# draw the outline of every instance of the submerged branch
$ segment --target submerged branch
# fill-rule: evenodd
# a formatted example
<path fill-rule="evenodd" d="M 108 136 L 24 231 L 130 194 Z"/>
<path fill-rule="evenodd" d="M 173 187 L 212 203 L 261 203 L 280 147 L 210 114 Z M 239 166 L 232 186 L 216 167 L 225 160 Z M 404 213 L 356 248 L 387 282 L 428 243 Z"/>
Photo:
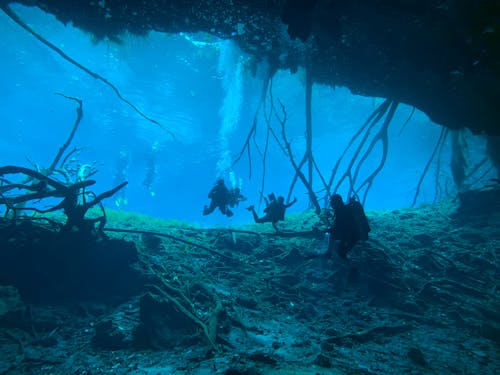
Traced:
<path fill-rule="evenodd" d="M 76 110 L 77 116 L 71 132 L 66 141 L 59 149 L 57 154 L 49 168 L 47 174 L 51 174 L 56 168 L 62 156 L 71 143 L 74 136 L 83 117 L 82 100 L 77 98 L 64 95 L 60 93 L 55 93 L 68 99 L 76 101 L 79 104 Z M 64 158 L 62 166 L 67 159 L 67 158 Z"/>
<path fill-rule="evenodd" d="M 127 185 L 128 182 L 124 182 L 114 188 L 100 194 L 86 193 L 85 189 L 90 186 L 95 184 L 95 180 L 85 180 L 66 185 L 47 176 L 37 171 L 22 167 L 14 166 L 5 166 L 0 168 L 0 176 L 7 174 L 24 174 L 31 181 L 35 180 L 39 182 L 30 184 L 22 183 L 1 186 L 0 195 L 0 203 L 7 207 L 6 215 L 11 210 L 15 212 L 25 210 L 35 211 L 43 214 L 59 210 L 63 210 L 67 219 L 64 229 L 70 229 L 74 226 L 81 230 L 91 227 L 87 224 L 92 224 L 98 221 L 101 222 L 100 230 L 105 223 L 106 219 L 104 210 L 101 204 L 102 200 L 110 197 Z M 30 201 L 38 201 L 47 198 L 64 198 L 58 204 L 49 208 L 44 210 L 36 208 L 26 207 L 21 207 L 17 208 L 16 205 L 23 204 Z M 85 216 L 88 210 L 96 205 L 100 205 L 104 213 L 103 217 L 96 219 L 86 219 Z M 29 192 L 20 195 L 7 197 L 2 194 L 15 188 Z M 88 202 L 86 198 L 87 194 L 91 195 L 94 198 Z"/>

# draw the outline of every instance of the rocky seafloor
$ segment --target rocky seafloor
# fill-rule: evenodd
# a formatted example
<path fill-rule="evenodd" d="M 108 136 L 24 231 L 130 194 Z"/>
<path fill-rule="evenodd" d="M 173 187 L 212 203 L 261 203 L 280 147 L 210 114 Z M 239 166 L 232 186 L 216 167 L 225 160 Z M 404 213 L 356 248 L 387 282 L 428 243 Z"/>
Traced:
<path fill-rule="evenodd" d="M 466 193 L 457 200 L 417 208 L 367 213 L 372 229 L 369 240 L 356 246 L 346 261 L 322 256 L 326 248 L 319 219 L 311 213 L 289 216 L 280 226 L 282 233 L 276 234 L 270 224 L 228 228 L 200 228 L 177 222 L 168 222 L 129 213 L 108 212 L 106 237 L 89 237 L 74 233 L 61 234 L 52 220 L 0 220 L 0 374 L 373 374 L 500 374 L 500 296 L 499 291 L 500 215 L 498 190 Z"/>

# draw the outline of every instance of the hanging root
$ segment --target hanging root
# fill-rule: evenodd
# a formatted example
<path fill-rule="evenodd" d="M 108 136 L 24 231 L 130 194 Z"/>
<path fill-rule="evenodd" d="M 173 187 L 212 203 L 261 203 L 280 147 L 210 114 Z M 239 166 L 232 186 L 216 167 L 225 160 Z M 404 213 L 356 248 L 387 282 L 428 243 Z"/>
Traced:
<path fill-rule="evenodd" d="M 72 58 L 65 53 L 59 48 L 44 38 L 27 25 L 11 8 L 8 4 L 0 3 L 0 7 L 9 18 L 41 42 L 59 55 L 64 59 L 89 75 L 93 78 L 99 80 L 112 89 L 120 100 L 121 100 L 131 107 L 135 112 L 148 121 L 153 123 L 165 130 L 175 139 L 175 136 L 173 132 L 165 127 L 155 119 L 149 117 L 140 110 L 132 103 L 123 96 L 118 89 L 118 88 L 105 78 L 89 69 Z"/>
<path fill-rule="evenodd" d="M 308 192 L 310 199 L 311 203 L 315 208 L 316 213 L 318 214 L 322 211 L 318 201 L 315 193 L 311 185 L 304 174 L 301 170 L 300 165 L 297 164 L 293 156 L 291 145 L 287 138 L 285 126 L 287 118 L 286 110 L 283 104 L 279 101 L 281 108 L 283 114 L 281 118 L 276 115 L 278 120 L 281 125 L 281 133 L 284 144 L 286 150 L 286 154 L 290 161 L 295 171 L 296 175 L 301 181 Z"/>
<path fill-rule="evenodd" d="M 270 72 L 268 76 L 264 80 L 260 99 L 256 110 L 255 111 L 252 125 L 240 152 L 235 158 L 231 166 L 232 169 L 240 160 L 245 153 L 245 151 L 248 155 L 249 163 L 249 174 L 251 179 L 252 172 L 251 153 L 251 149 L 250 142 L 255 136 L 257 128 L 260 111 L 264 104 L 267 94 L 268 88 L 272 79 L 274 72 Z"/>
<path fill-rule="evenodd" d="M 452 154 L 450 168 L 451 166 L 452 177 L 459 192 L 463 190 L 466 179 L 467 160 L 466 155 L 467 143 L 465 138 L 464 129 L 451 130 Z"/>
<path fill-rule="evenodd" d="M 411 206 L 414 207 L 416 203 L 420 190 L 421 186 L 426 175 L 433 160 L 441 146 L 441 144 L 445 141 L 447 134 L 447 128 L 444 127 L 443 126 L 437 143 L 426 165 L 418 182 L 416 192 Z"/>
<path fill-rule="evenodd" d="M 353 182 L 355 183 L 361 167 L 363 163 L 371 152 L 378 141 L 382 141 L 382 155 L 381 160 L 379 164 L 371 174 L 361 183 L 356 191 L 356 193 L 360 190 L 367 184 L 362 200 L 363 204 L 366 200 L 366 197 L 370 188 L 373 183 L 374 179 L 382 169 L 384 165 L 387 158 L 388 146 L 388 128 L 393 118 L 395 112 L 398 106 L 398 102 L 392 100 L 388 113 L 382 126 L 378 133 L 374 137 L 367 150 L 362 157 L 359 162 L 355 171 L 354 176 Z"/>
<path fill-rule="evenodd" d="M 388 128 L 399 103 L 394 100 L 386 99 L 380 106 L 376 108 L 366 121 L 354 135 L 333 168 L 327 187 L 327 195 L 331 194 L 332 185 L 341 163 L 347 152 L 354 144 L 359 137 L 363 135 L 346 170 L 337 183 L 333 191 L 335 193 L 346 179 L 349 181 L 349 195 L 353 192 L 358 192 L 366 185 L 363 201 L 363 204 L 374 179 L 382 169 L 385 163 L 387 157 L 388 143 Z M 383 152 L 381 160 L 379 164 L 372 174 L 363 181 L 358 188 L 354 188 L 358 175 L 363 164 L 370 154 L 378 141 L 382 141 Z M 371 132 L 374 128 L 387 113 L 381 128 L 373 138 L 363 156 L 359 158 L 361 151 L 367 143 Z"/>

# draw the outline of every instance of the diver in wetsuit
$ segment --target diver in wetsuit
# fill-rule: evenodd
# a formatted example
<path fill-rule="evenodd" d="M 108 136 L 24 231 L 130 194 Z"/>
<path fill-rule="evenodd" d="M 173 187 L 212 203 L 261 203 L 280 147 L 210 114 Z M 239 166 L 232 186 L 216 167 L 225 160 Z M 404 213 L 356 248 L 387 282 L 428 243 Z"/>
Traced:
<path fill-rule="evenodd" d="M 223 179 L 219 179 L 209 193 L 207 197 L 211 199 L 210 206 L 204 206 L 203 215 L 209 215 L 218 207 L 221 213 L 229 217 L 233 216 L 233 212 L 228 208 L 229 205 L 233 206 L 236 204 L 233 197 L 231 192 L 226 186 Z M 238 191 L 238 196 L 243 197 Z"/>
<path fill-rule="evenodd" d="M 254 204 L 250 206 L 246 209 L 252 212 L 254 219 L 255 223 L 260 223 L 271 222 L 276 232 L 280 232 L 276 225 L 278 221 L 283 221 L 284 219 L 286 209 L 293 205 L 297 200 L 295 197 L 290 203 L 286 204 L 284 202 L 284 197 L 280 196 L 276 199 L 273 199 L 275 194 L 269 194 L 270 199 L 268 202 L 266 199 L 267 206 L 264 210 L 265 214 L 264 216 L 259 218 L 255 210 Z"/>
<path fill-rule="evenodd" d="M 352 197 L 348 204 L 344 204 L 342 198 L 338 193 L 332 196 L 330 204 L 334 212 L 334 221 L 332 226 L 328 231 L 330 234 L 327 255 L 331 255 L 335 249 L 338 255 L 343 259 L 347 259 L 347 255 L 359 240 L 367 240 L 370 228 L 361 203 Z"/>

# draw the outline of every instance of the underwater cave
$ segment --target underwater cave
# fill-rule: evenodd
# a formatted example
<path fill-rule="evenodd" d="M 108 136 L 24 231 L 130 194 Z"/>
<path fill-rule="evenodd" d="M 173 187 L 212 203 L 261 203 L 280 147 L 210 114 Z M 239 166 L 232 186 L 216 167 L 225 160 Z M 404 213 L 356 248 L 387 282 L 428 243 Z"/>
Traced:
<path fill-rule="evenodd" d="M 497 1 L 437 0 L 390 1 L 271 0 L 125 1 L 0 0 L 0 78 L 4 92 L 0 105 L 2 117 L 0 182 L 0 346 L 5 354 L 0 374 L 45 373 L 152 373 L 291 374 L 380 373 L 494 373 L 500 365 L 496 351 L 500 338 L 498 275 L 500 200 L 500 6 Z M 362 204 L 371 232 L 357 238 L 347 257 L 338 252 L 338 211 L 329 204 L 335 194 Z M 215 203 L 217 180 L 223 180 L 228 193 L 242 192 L 219 206 Z M 277 195 L 290 205 L 275 221 L 266 218 Z"/>

